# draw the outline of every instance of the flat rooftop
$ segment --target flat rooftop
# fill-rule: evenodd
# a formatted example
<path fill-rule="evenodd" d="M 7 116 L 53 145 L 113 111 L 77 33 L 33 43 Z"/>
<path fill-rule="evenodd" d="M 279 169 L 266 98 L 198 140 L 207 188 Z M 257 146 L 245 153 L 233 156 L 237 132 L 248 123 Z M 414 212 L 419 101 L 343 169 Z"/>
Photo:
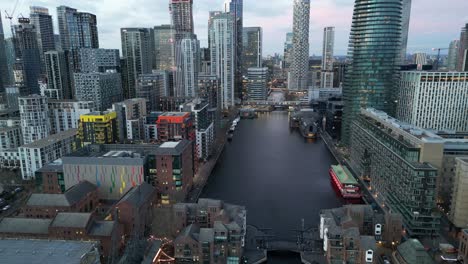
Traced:
<path fill-rule="evenodd" d="M 333 171 L 343 185 L 344 184 L 357 185 L 358 183 L 351 173 L 347 168 L 340 165 L 333 165 L 332 168 Z"/>
<path fill-rule="evenodd" d="M 84 258 L 94 255 L 97 259 L 93 261 L 85 262 L 95 264 L 100 262 L 98 254 L 89 253 L 98 247 L 98 242 L 71 241 L 51 240 L 21 239 L 0 239 L 0 258 L 2 263 L 24 263 L 33 264 L 56 263 L 79 264 L 84 263 Z"/>
<path fill-rule="evenodd" d="M 187 115 L 188 114 L 190 113 L 187 112 L 166 112 L 159 116 L 162 117 L 183 117 Z"/>
<path fill-rule="evenodd" d="M 50 136 L 34 142 L 21 146 L 23 148 L 39 148 L 48 146 L 59 142 L 74 136 L 77 135 L 78 130 L 76 129 L 71 129 L 66 131 L 56 134 Z"/>

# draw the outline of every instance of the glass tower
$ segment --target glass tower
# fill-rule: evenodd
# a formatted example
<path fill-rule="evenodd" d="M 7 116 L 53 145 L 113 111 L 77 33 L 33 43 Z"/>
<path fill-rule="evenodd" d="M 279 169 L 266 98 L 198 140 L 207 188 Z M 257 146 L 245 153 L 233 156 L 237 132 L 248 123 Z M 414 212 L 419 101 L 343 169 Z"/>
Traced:
<path fill-rule="evenodd" d="M 342 137 L 345 144 L 349 143 L 350 124 L 362 108 L 372 107 L 393 115 L 394 104 L 393 93 L 397 79 L 401 55 L 402 13 L 402 0 L 355 0 L 348 55 L 351 61 L 344 82 L 343 94 L 345 105 L 342 132 Z"/>

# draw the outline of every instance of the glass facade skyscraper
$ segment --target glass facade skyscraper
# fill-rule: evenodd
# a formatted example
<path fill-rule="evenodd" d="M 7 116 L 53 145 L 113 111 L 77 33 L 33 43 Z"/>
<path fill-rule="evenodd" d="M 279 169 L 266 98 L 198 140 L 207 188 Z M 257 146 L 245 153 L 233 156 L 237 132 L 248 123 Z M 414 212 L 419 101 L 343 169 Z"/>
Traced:
<path fill-rule="evenodd" d="M 362 108 L 372 107 L 390 114 L 394 113 L 394 90 L 398 75 L 401 55 L 402 0 L 356 0 L 354 9 L 349 46 L 349 54 L 350 64 L 345 78 L 343 94 L 345 104 L 342 133 L 342 137 L 345 144 L 349 142 L 350 127 L 353 120 Z"/>
<path fill-rule="evenodd" d="M 309 53 L 309 38 L 310 4 L 310 0 L 294 0 L 293 29 L 292 52 L 291 64 L 288 81 L 288 86 L 289 90 L 308 90 Z"/>
<path fill-rule="evenodd" d="M 257 68 L 262 67 L 262 27 L 244 27 L 243 32 L 243 45 L 242 68 L 242 73 L 245 77 L 248 72 L 248 68 L 254 67 Z"/>

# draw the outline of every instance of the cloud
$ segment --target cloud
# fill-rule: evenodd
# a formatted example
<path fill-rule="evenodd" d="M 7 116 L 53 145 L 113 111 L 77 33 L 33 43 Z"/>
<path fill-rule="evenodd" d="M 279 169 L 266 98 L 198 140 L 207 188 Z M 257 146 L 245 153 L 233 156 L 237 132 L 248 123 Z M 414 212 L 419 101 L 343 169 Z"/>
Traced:
<path fill-rule="evenodd" d="M 34 5 L 47 7 L 54 18 L 54 27 L 57 32 L 56 6 L 66 5 L 84 12 L 90 12 L 97 15 L 100 44 L 102 48 L 121 48 L 120 39 L 120 27 L 151 27 L 157 25 L 170 23 L 168 5 L 170 0 L 23 0 L 19 0 L 16 16 L 20 14 L 27 17 L 29 13 L 29 6 Z M 459 37 L 460 28 L 468 21 L 468 0 L 450 0 L 449 3 L 438 0 L 413 0 L 413 4 L 408 49 L 410 51 L 423 51 L 430 52 L 432 47 L 446 47 L 451 40 Z M 244 26 L 259 26 L 263 28 L 264 36 L 264 55 L 283 52 L 283 45 L 286 33 L 292 31 L 292 22 L 293 0 L 244 0 Z M 346 54 L 354 0 L 311 0 L 310 47 L 311 54 L 320 54 L 323 38 L 323 26 L 336 26 L 335 54 Z M 195 32 L 201 41 L 202 46 L 207 45 L 207 23 L 209 10 L 222 10 L 223 0 L 194 0 L 194 10 Z M 16 1 L 0 0 L 1 8 L 11 11 Z M 9 22 L 4 20 L 5 29 Z"/>

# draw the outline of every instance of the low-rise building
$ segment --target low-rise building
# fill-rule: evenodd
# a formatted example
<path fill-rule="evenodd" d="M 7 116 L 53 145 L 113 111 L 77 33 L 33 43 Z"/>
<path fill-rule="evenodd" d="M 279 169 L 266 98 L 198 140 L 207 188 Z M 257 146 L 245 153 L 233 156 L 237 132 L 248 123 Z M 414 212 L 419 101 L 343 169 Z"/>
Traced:
<path fill-rule="evenodd" d="M 24 145 L 18 149 L 21 160 L 21 172 L 23 180 L 29 180 L 34 178 L 36 171 L 46 164 L 61 158 L 63 156 L 72 152 L 76 149 L 76 141 L 77 129 L 70 129 L 70 130 L 55 134 L 40 140 Z"/>
<path fill-rule="evenodd" d="M 35 176 L 35 189 L 37 193 L 54 194 L 60 194 L 65 192 L 65 186 L 63 170 L 63 164 L 61 159 L 57 160 L 45 165 L 40 169 L 36 171 Z"/>
<path fill-rule="evenodd" d="M 93 212 L 98 203 L 97 187 L 93 184 L 87 181 L 83 181 L 72 187 L 63 194 L 32 193 L 22 211 L 26 218 L 54 218 L 57 213 L 62 212 Z"/>
<path fill-rule="evenodd" d="M 366 263 L 378 263 L 378 255 L 376 251 L 376 243 L 380 241 L 391 245 L 400 243 L 402 236 L 402 220 L 401 215 L 388 213 L 384 214 L 375 212 L 370 205 L 347 205 L 341 208 L 322 210 L 320 216 L 320 223 L 319 227 L 320 237 L 323 241 L 323 249 L 325 252 L 328 263 L 341 263 L 348 262 L 365 264 Z"/>
<path fill-rule="evenodd" d="M 393 254 L 393 262 L 397 264 L 434 264 L 435 262 L 428 253 L 424 247 L 419 240 L 415 239 L 409 239 L 397 247 L 397 250 Z"/>
<path fill-rule="evenodd" d="M 173 206 L 173 215 L 175 231 L 177 235 L 174 244 L 176 262 L 191 261 L 196 261 L 202 263 L 239 263 L 243 252 L 243 248 L 245 244 L 246 220 L 246 212 L 245 207 L 224 203 L 222 201 L 209 199 L 200 199 L 197 204 L 177 204 Z"/>

